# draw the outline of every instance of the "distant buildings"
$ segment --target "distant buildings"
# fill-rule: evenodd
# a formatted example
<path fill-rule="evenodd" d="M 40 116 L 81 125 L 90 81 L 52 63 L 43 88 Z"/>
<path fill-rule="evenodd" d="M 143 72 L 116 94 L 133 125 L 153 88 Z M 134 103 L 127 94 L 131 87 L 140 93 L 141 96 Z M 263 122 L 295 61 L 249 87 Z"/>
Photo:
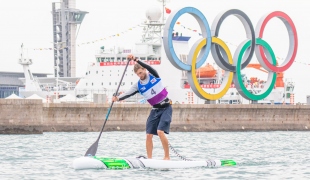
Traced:
<path fill-rule="evenodd" d="M 0 98 L 5 98 L 9 96 L 14 93 L 14 94 L 19 95 L 19 90 L 20 88 L 24 88 L 24 84 L 22 82 L 19 78 L 24 78 L 24 73 L 22 72 L 0 72 Z M 33 75 L 37 77 L 48 77 L 46 76 L 51 74 L 43 73 L 34 73 Z"/>

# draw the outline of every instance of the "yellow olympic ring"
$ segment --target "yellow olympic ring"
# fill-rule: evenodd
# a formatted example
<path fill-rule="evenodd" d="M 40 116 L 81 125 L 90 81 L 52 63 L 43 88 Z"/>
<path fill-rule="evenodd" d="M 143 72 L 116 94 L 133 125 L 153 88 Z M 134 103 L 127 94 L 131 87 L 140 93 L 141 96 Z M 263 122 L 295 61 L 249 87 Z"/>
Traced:
<path fill-rule="evenodd" d="M 191 66 L 191 71 L 188 72 L 188 74 L 191 74 L 193 80 L 194 86 L 192 86 L 193 90 L 195 91 L 195 90 L 199 92 L 200 93 L 195 93 L 201 98 L 203 98 L 211 100 L 215 100 L 219 99 L 226 94 L 227 90 L 228 91 L 233 80 L 233 72 L 227 71 L 225 71 L 225 75 L 223 75 L 229 78 L 223 78 L 226 79 L 226 82 L 223 82 L 220 87 L 220 92 L 213 94 L 205 92 L 200 86 L 196 76 L 196 65 L 197 57 L 200 51 L 207 43 L 207 39 L 203 38 L 197 46 L 191 58 L 192 59 Z M 228 62 L 233 65 L 233 59 L 230 51 L 228 47 L 225 42 L 220 39 L 216 37 L 212 37 L 212 43 L 214 43 L 222 47 L 226 54 L 228 58 Z"/>

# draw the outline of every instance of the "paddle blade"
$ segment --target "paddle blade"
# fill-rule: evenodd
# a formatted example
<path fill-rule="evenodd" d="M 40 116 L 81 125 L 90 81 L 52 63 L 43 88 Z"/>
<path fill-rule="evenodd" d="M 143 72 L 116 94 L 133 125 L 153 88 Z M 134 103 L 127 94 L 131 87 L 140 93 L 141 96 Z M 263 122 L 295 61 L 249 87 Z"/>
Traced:
<path fill-rule="evenodd" d="M 84 156 L 95 156 L 96 152 L 98 148 L 98 138 L 97 141 L 91 145 L 87 151 Z"/>

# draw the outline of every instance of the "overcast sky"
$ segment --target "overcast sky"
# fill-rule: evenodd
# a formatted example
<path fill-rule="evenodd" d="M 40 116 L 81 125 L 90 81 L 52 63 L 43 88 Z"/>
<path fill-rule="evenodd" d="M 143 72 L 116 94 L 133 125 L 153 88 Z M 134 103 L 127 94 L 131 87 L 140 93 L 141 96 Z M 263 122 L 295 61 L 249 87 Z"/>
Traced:
<path fill-rule="evenodd" d="M 35 72 L 42 72 L 53 73 L 53 53 L 49 50 L 32 50 L 36 48 L 51 48 L 53 39 L 52 32 L 52 2 L 60 2 L 49 0 L 17 0 L 13 1 L 3 1 L 0 7 L 1 26 L 0 31 L 0 56 L 1 62 L 0 71 L 22 71 L 22 67 L 17 63 L 20 53 L 19 48 L 22 42 L 27 49 L 26 56 L 33 59 L 34 64 L 30 67 Z M 146 19 L 145 12 L 150 5 L 162 5 L 156 0 L 115 0 L 111 1 L 95 0 L 77 0 L 76 3 L 78 9 L 89 12 L 86 16 L 79 30 L 77 42 L 81 46 L 77 48 L 77 76 L 83 76 L 88 62 L 95 61 L 94 56 L 97 50 L 103 45 L 107 48 L 111 48 L 119 46 L 130 48 L 133 47 L 134 43 L 140 40 L 142 29 L 138 27 L 126 32 L 130 28 L 136 26 Z M 274 11 L 283 11 L 289 15 L 294 22 L 298 32 L 299 46 L 296 61 L 285 74 L 285 78 L 291 78 L 295 81 L 296 89 L 295 102 L 306 102 L 306 95 L 310 95 L 309 89 L 310 65 L 309 59 L 310 23 L 310 1 L 304 0 L 170 0 L 166 6 L 172 10 L 178 7 L 191 6 L 195 7 L 202 11 L 211 25 L 215 17 L 219 12 L 233 8 L 239 9 L 245 12 L 250 18 L 255 28 L 258 21 L 264 14 Z M 267 26 L 264 34 L 264 38 L 272 47 L 277 57 L 283 58 L 286 56 L 288 48 L 288 39 L 287 32 L 283 23 L 277 19 L 273 19 Z M 229 46 L 233 52 L 236 45 L 244 40 L 245 35 L 241 22 L 234 17 L 230 17 L 223 23 L 220 33 L 220 37 L 226 42 L 230 42 Z M 198 24 L 190 15 L 184 15 L 179 20 L 183 26 L 200 31 Z M 181 28 L 181 25 L 174 28 L 185 35 L 194 36 L 193 40 L 198 38 L 198 33 Z M 120 33 L 120 36 L 101 41 L 100 39 Z M 81 44 L 86 42 L 92 42 L 86 46 Z M 96 40 L 100 40 L 93 43 L 91 43 Z"/>

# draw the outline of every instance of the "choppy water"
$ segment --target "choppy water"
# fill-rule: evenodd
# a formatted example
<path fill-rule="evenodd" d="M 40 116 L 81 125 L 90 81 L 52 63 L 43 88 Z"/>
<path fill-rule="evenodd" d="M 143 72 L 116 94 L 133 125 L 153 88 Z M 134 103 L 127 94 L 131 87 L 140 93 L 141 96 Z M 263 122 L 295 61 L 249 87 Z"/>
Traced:
<path fill-rule="evenodd" d="M 211 132 L 213 133 L 172 132 L 168 137 L 172 146 L 181 154 L 191 159 L 233 159 L 239 164 L 235 167 L 205 168 L 173 169 L 169 170 L 139 169 L 117 170 L 74 170 L 71 165 L 73 160 L 78 157 L 83 156 L 87 149 L 96 139 L 99 133 L 45 133 L 42 135 L 0 135 L 0 179 L 108 179 L 202 179 L 310 179 L 310 132 Z M 145 136 L 144 132 L 104 132 L 99 145 L 97 155 L 103 155 L 113 157 L 124 157 L 141 155 L 145 155 Z M 163 158 L 163 151 L 158 137 L 154 137 L 154 158 Z M 179 160 L 178 157 L 171 153 L 172 160 Z"/>

